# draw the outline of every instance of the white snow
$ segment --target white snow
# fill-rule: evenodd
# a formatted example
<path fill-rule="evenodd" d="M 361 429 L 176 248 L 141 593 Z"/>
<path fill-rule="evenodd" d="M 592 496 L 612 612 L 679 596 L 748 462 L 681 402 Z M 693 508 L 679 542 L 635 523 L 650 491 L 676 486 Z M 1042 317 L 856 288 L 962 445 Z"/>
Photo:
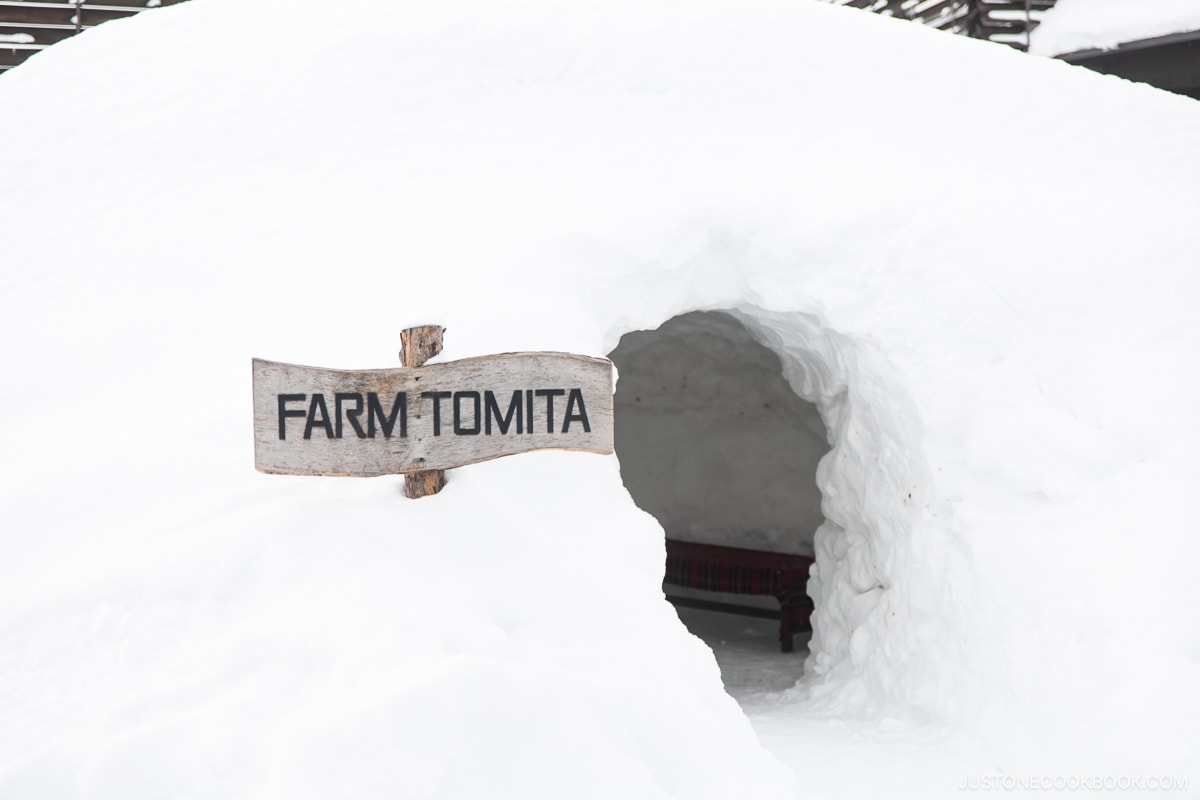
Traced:
<path fill-rule="evenodd" d="M 1040 25 L 1032 31 L 1030 53 L 1049 56 L 1094 49 L 1112 49 L 1124 43 L 1184 32 L 1200 31 L 1200 0 L 1058 0 L 1053 8 L 1045 12 Z"/>
<path fill-rule="evenodd" d="M 314 0 L 196 0 L 107 24 L 65 41 L 0 78 L 0 131 L 4 454 L 0 474 L 0 798 L 623 797 L 954 796 L 973 774 L 1190 774 L 1195 781 L 1200 724 L 1198 600 L 1200 285 L 1200 108 L 1194 101 L 875 15 L 794 0 L 417 2 L 358 0 L 332 20 Z M 431 321 L 448 326 L 445 359 L 532 348 L 605 355 L 626 335 L 696 310 L 725 310 L 777 356 L 792 390 L 819 409 L 834 448 L 816 470 L 825 521 L 816 533 L 815 628 L 802 682 L 755 700 L 755 729 L 722 688 L 716 661 L 661 598 L 662 531 L 625 491 L 615 457 L 536 453 L 458 470 L 438 498 L 405 502 L 395 480 L 266 477 L 252 471 L 250 357 L 345 368 L 395 365 L 398 329 Z"/>
<path fill-rule="evenodd" d="M 656 331 L 628 333 L 610 355 L 622 375 L 614 399 L 615 415 L 620 421 L 615 444 L 624 483 L 636 503 L 659 521 L 669 538 L 770 551 L 812 554 L 814 534 L 823 521 L 816 472 L 820 459 L 829 449 L 828 434 L 815 406 L 800 399 L 782 377 L 779 357 L 753 339 L 743 324 L 725 314 L 695 313 L 672 319 Z"/>

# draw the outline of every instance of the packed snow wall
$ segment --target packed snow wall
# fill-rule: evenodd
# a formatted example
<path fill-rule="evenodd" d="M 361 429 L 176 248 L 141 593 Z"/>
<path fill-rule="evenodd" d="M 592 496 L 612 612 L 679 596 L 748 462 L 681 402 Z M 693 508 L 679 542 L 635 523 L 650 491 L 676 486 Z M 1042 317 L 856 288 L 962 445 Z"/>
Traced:
<path fill-rule="evenodd" d="M 660 328 L 703 342 L 714 333 L 724 337 L 725 347 L 743 353 L 748 335 L 778 360 L 798 417 L 791 422 L 804 426 L 804 459 L 818 458 L 815 480 L 822 500 L 813 546 L 817 560 L 808 586 L 815 608 L 806 672 L 815 680 L 803 689 L 813 707 L 852 709 L 864 701 L 863 687 L 891 700 L 883 707 L 898 715 L 936 706 L 944 697 L 965 698 L 967 677 L 948 670 L 931 682 L 929 673 L 897 669 L 897 662 L 921 661 L 934 652 L 956 663 L 971 663 L 972 655 L 952 633 L 958 626 L 983 625 L 968 552 L 954 534 L 950 511 L 942 509 L 940 521 L 930 494 L 934 483 L 924 456 L 920 413 L 907 395 L 907 379 L 871 341 L 836 331 L 815 311 L 774 312 L 748 304 L 711 314 L 687 314 L 670 320 Z M 699 262 L 730 257 L 723 242 L 706 242 L 691 258 Z M 801 498 L 812 495 L 807 469 L 788 474 Z M 670 376 L 670 368 L 648 373 Z"/>
<path fill-rule="evenodd" d="M 967 657 L 946 641 L 945 630 L 972 603 L 967 555 L 927 515 L 931 480 L 921 456 L 919 413 L 905 397 L 905 381 L 870 344 L 837 333 L 811 313 L 774 313 L 746 305 L 734 309 L 681 314 L 654 329 L 626 333 L 611 356 L 621 372 L 614 403 L 622 478 L 636 503 L 658 519 L 668 536 L 713 544 L 818 555 L 809 588 L 816 607 L 806 672 L 824 682 L 813 684 L 819 692 L 844 681 L 866 680 L 887 695 L 915 705 L 932 704 L 927 681 L 912 678 L 876 650 L 878 641 L 889 639 L 899 616 L 908 634 L 890 645 L 890 656 L 915 659 L 932 650 L 957 660 Z M 694 256 L 699 259 L 739 259 L 710 244 Z M 937 691 L 959 694 L 950 674 L 942 678 Z M 834 706 L 848 699 L 835 693 L 819 702 Z"/>
<path fill-rule="evenodd" d="M 911 626 L 912 658 L 924 647 L 947 651 L 938 634 L 950 617 L 943 609 L 971 605 L 969 581 L 936 579 L 936 570 L 953 577 L 970 574 L 964 553 L 925 517 L 931 481 L 920 454 L 918 415 L 905 396 L 905 381 L 871 345 L 837 333 L 810 313 L 776 313 L 747 306 L 720 311 L 694 312 L 672 318 L 655 330 L 627 333 L 611 355 L 621 372 L 614 404 L 623 481 L 640 507 L 656 516 L 669 536 L 710 543 L 818 555 L 809 589 L 816 606 L 807 672 L 816 676 L 863 674 L 895 696 L 920 696 L 920 685 L 903 688 L 906 677 L 874 649 L 871 637 L 886 638 L 898 614 Z M 719 252 L 700 252 L 698 258 L 720 258 Z"/>
<path fill-rule="evenodd" d="M 725 313 L 699 312 L 673 318 L 654 331 L 630 332 L 610 355 L 620 374 L 614 398 L 616 452 L 620 459 L 622 477 L 635 502 L 659 521 L 668 537 L 711 544 L 812 555 L 814 534 L 823 520 L 816 478 L 817 464 L 829 448 L 826 431 L 816 406 L 801 399 L 784 379 L 779 357 L 752 338 L 744 325 Z"/>

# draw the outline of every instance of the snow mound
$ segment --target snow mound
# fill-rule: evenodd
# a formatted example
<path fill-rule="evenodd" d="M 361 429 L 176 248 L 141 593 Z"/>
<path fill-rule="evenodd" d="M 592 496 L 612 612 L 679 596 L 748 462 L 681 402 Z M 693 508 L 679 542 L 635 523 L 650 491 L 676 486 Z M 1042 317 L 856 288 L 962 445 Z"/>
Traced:
<path fill-rule="evenodd" d="M 625 492 L 615 459 L 573 454 L 530 455 L 455 471 L 443 496 L 406 503 L 394 481 L 269 477 L 252 472 L 250 357 L 349 369 L 394 365 L 398 329 L 431 322 L 448 327 L 445 358 L 534 349 L 605 355 L 627 334 L 696 310 L 724 311 L 774 354 L 792 391 L 819 410 L 833 447 L 816 470 L 824 521 L 815 533 L 815 630 L 805 680 L 785 698 L 797 717 L 977 739 L 991 769 L 1187 770 L 1200 723 L 1195 520 L 1199 518 L 1199 303 L 1200 109 L 1194 102 L 992 46 L 821 3 L 603 0 L 427 3 L 355 0 L 338 19 L 310 0 L 196 0 L 101 26 L 38 55 L 0 79 L 0 159 L 9 189 L 1 198 L 5 452 L 0 475 L 0 796 L 52 798 L 221 797 L 780 797 L 830 766 L 818 744 L 796 780 L 758 746 L 703 645 L 686 634 L 661 596 L 662 532 Z"/>

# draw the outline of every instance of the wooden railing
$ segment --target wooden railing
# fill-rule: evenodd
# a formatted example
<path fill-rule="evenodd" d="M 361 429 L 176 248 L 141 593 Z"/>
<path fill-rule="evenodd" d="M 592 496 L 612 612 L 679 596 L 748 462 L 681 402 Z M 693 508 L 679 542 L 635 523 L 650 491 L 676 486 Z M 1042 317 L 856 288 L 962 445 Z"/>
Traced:
<path fill-rule="evenodd" d="M 1039 22 L 1041 15 L 1054 6 L 1056 0 L 828 0 L 836 4 L 846 5 L 917 22 L 946 31 L 1008 44 L 1022 50 L 1027 49 L 1029 35 Z"/>
<path fill-rule="evenodd" d="M 34 54 L 60 41 L 84 30 L 114 19 L 132 16 L 150 7 L 172 5 L 184 0 L 112 0 L 106 3 L 78 2 L 41 2 L 21 0 L 0 0 L 0 72 L 18 65 Z"/>

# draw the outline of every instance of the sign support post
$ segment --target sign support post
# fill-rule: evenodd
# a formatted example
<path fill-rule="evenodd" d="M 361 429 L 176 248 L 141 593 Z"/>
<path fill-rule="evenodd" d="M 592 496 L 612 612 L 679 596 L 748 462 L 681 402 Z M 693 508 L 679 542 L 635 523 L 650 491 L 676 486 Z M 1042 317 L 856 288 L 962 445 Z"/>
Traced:
<path fill-rule="evenodd" d="M 401 331 L 401 350 L 399 354 L 402 367 L 419 367 L 424 365 L 427 360 L 439 354 L 442 349 L 445 329 L 441 326 L 429 325 L 409 328 Z M 441 491 L 446 482 L 445 471 L 438 469 L 404 473 L 404 493 L 411 500 L 435 494 Z"/>

